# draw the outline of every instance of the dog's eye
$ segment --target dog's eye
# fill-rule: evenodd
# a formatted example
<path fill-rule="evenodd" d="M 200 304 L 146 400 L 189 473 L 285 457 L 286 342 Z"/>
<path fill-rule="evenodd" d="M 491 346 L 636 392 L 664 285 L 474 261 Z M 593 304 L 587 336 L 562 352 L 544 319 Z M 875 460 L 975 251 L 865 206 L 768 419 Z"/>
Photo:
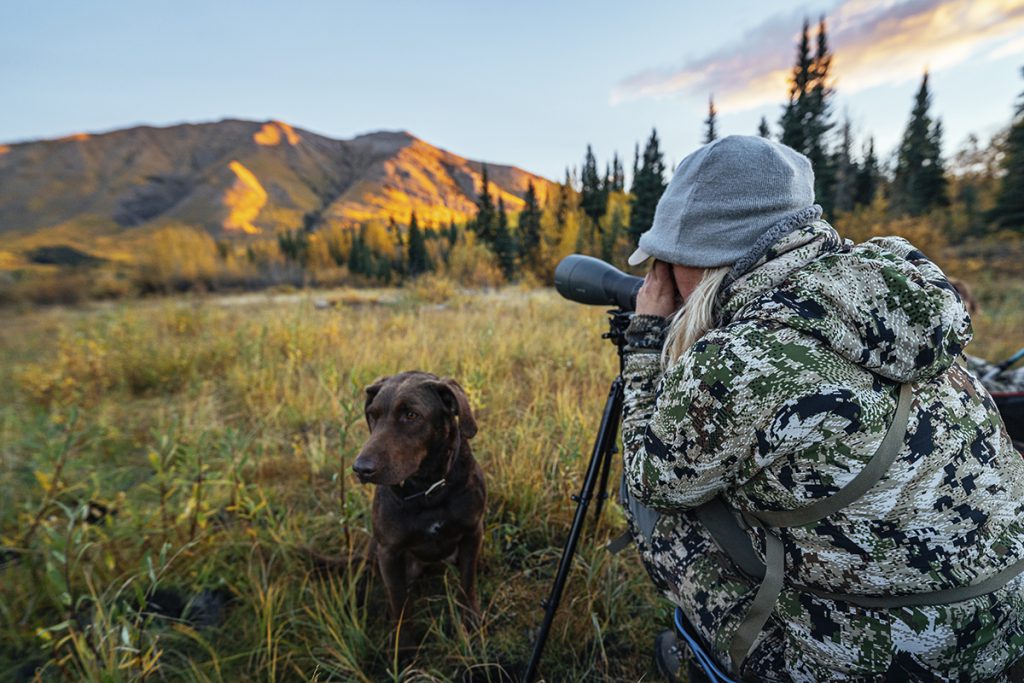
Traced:
<path fill-rule="evenodd" d="M 402 415 L 402 419 L 405 421 L 414 421 L 419 419 L 419 414 L 414 411 L 410 410 L 405 410 Z"/>

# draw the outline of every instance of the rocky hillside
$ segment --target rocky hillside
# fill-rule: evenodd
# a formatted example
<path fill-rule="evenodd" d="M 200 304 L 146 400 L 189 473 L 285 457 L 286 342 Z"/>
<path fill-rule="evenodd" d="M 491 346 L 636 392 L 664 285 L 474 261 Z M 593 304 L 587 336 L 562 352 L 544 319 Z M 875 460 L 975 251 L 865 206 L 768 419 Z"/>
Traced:
<path fill-rule="evenodd" d="M 198 225 L 219 236 L 273 235 L 276 231 L 357 223 L 373 219 L 407 222 L 412 211 L 428 226 L 463 221 L 474 214 L 474 199 L 481 188 L 482 164 L 432 146 L 406 132 L 377 132 L 346 140 L 332 139 L 276 121 L 226 120 L 214 123 L 177 125 L 163 128 L 144 126 L 95 135 L 81 134 L 59 139 L 0 145 L 0 240 L 39 243 L 66 241 L 69 232 L 90 232 L 109 241 L 141 227 L 171 223 Z M 508 211 L 518 211 L 530 180 L 543 199 L 552 183 L 515 167 L 487 164 L 493 192 L 503 198 Z"/>

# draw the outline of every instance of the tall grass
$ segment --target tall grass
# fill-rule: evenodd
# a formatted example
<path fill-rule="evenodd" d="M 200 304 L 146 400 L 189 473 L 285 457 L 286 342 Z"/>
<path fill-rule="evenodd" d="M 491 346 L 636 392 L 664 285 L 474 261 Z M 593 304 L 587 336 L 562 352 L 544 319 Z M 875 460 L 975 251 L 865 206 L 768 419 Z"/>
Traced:
<path fill-rule="evenodd" d="M 566 303 L 550 292 L 501 291 L 434 304 L 414 295 L 386 304 L 355 302 L 321 310 L 308 301 L 227 306 L 196 300 L 133 303 L 85 310 L 28 312 L 8 318 L 0 328 L 0 389 L 5 397 L 0 413 L 0 679 L 109 681 L 503 680 L 522 671 L 573 512 L 570 494 L 577 492 L 616 362 L 614 348 L 599 337 L 607 325 L 601 311 Z M 489 501 L 479 583 L 483 616 L 479 631 L 468 632 L 460 621 L 453 568 L 421 581 L 415 609 L 403 625 L 423 642 L 414 661 L 399 661 L 390 643 L 382 587 L 366 561 L 371 490 L 352 479 L 349 467 L 367 433 L 362 420 L 363 387 L 379 376 L 416 368 L 456 377 L 467 390 L 482 428 L 472 446 L 487 475 Z M 598 529 L 588 528 L 541 666 L 547 680 L 634 680 L 652 676 L 649 654 L 652 636 L 667 623 L 667 607 L 650 587 L 634 554 L 607 555 L 602 542 L 622 529 L 621 512 L 609 505 Z"/>
<path fill-rule="evenodd" d="M 616 361 L 613 347 L 599 338 L 606 326 L 602 311 L 564 302 L 551 292 L 504 291 L 458 296 L 443 306 L 413 292 L 404 299 L 341 298 L 336 307 L 316 307 L 309 298 L 277 302 L 253 296 L 245 306 L 186 299 L 69 310 L 50 309 L 8 317 L 0 327 L 0 499 L 0 680 L 87 681 L 499 681 L 521 673 L 574 509 L 569 497 L 578 489 Z M 480 630 L 469 633 L 459 620 L 455 571 L 448 569 L 421 582 L 415 608 L 402 625 L 423 641 L 415 660 L 401 662 L 391 646 L 381 584 L 366 562 L 371 491 L 351 478 L 350 465 L 367 433 L 362 420 L 363 387 L 379 376 L 415 368 L 456 377 L 467 390 L 482 428 L 472 446 L 487 475 L 489 499 L 479 585 L 483 612 Z M 622 528 L 621 512 L 611 504 L 597 530 L 588 525 L 541 668 L 548 681 L 655 679 L 649 656 L 652 637 L 668 624 L 668 607 L 651 588 L 633 552 L 609 556 L 602 543 Z M 970 352 L 992 358 L 1005 357 L 1024 341 L 1023 287 L 978 273 L 976 292 L 983 306 Z"/>

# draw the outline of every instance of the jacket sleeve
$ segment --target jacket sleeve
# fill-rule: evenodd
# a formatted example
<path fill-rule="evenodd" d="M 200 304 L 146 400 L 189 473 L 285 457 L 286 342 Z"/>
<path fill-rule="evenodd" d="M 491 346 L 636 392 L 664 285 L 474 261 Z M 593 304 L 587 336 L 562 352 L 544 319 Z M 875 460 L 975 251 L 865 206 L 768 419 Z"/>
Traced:
<path fill-rule="evenodd" d="M 757 457 L 757 433 L 779 406 L 756 399 L 765 383 L 772 383 L 773 370 L 742 355 L 751 349 L 737 349 L 729 333 L 713 329 L 662 374 L 657 355 L 629 345 L 624 371 L 625 389 L 623 416 L 624 472 L 630 493 L 647 506 L 662 509 L 682 509 L 698 506 L 724 490 L 741 485 L 774 458 L 768 453 L 764 459 Z"/>

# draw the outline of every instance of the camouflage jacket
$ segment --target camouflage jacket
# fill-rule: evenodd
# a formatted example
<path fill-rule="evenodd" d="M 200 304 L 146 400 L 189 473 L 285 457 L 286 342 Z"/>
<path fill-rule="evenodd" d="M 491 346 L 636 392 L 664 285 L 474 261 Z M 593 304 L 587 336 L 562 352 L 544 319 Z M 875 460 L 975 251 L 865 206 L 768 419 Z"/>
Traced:
<path fill-rule="evenodd" d="M 665 320 L 636 315 L 629 330 L 623 429 L 625 481 L 633 498 L 663 512 L 650 539 L 638 539 L 640 554 L 655 583 L 698 627 L 727 667 L 729 642 L 752 597 L 753 586 L 735 571 L 689 510 L 720 494 L 738 511 L 792 510 L 834 493 L 856 475 L 874 453 L 893 418 L 899 384 L 910 382 L 914 396 L 904 447 L 886 476 L 857 502 L 817 523 L 779 531 L 786 550 L 786 586 L 742 673 L 770 681 L 981 680 L 999 675 L 1024 652 L 1024 576 L 994 593 L 945 606 L 877 610 L 831 601 L 792 587 L 802 585 L 834 593 L 866 595 L 910 594 L 977 583 L 1024 557 L 1024 463 L 1011 444 L 989 394 L 957 361 L 971 336 L 970 318 L 942 272 L 902 238 L 878 238 L 860 245 L 844 242 L 826 222 L 816 221 L 778 241 L 754 268 L 719 295 L 719 323 L 664 372 L 657 355 L 664 340 Z M 752 530 L 754 544 L 763 559 L 764 537 Z"/>

